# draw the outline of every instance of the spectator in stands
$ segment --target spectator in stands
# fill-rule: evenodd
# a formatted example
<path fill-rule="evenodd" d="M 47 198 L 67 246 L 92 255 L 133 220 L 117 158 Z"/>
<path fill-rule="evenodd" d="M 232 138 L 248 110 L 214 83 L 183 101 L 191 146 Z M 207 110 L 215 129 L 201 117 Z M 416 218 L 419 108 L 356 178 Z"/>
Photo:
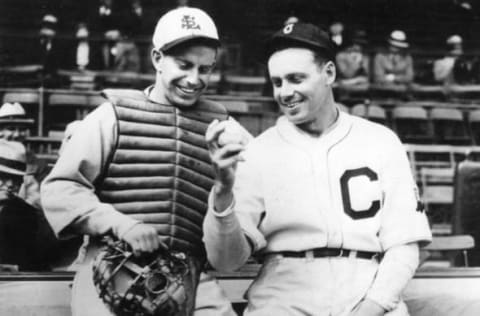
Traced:
<path fill-rule="evenodd" d="M 90 42 L 94 49 L 99 51 L 102 56 L 100 68 L 106 70 L 113 70 L 115 61 L 116 43 L 120 37 L 120 29 L 131 25 L 132 20 L 127 18 L 121 5 L 120 6 L 121 1 L 115 0 L 100 0 L 95 12 L 92 15 L 91 19 L 88 24 L 94 37 L 99 37 L 103 39 L 103 41 L 97 42 Z"/>
<path fill-rule="evenodd" d="M 33 207 L 18 196 L 26 171 L 26 155 L 25 148 L 21 143 L 10 141 L 0 139 L 0 264 L 8 264 L 17 266 L 17 270 L 40 271 L 49 269 L 47 251 L 56 240 L 53 232 L 46 221 L 41 211 Z"/>
<path fill-rule="evenodd" d="M 446 42 L 447 48 L 447 54 L 442 58 L 435 61 L 433 65 L 433 72 L 434 78 L 436 82 L 446 83 L 450 83 L 454 82 L 453 73 L 454 66 L 457 60 L 463 55 L 463 51 L 462 38 L 458 35 L 453 35 L 448 38 Z"/>
<path fill-rule="evenodd" d="M 208 191 L 211 185 L 211 167 L 204 158 L 209 156 L 203 136 L 209 122 L 216 117 L 226 117 L 224 106 L 199 98 L 207 88 L 209 78 L 215 64 L 219 42 L 217 30 L 211 18 L 201 10 L 189 7 L 182 7 L 168 12 L 158 21 L 152 40 L 154 48 L 151 52 L 152 61 L 156 74 L 155 84 L 143 91 L 129 90 L 105 90 L 104 94 L 108 101 L 97 108 L 82 121 L 62 150 L 54 168 L 42 184 L 42 201 L 46 215 L 60 238 L 68 238 L 73 235 L 87 234 L 91 236 L 85 261 L 78 271 L 73 284 L 72 307 L 74 315 L 111 315 L 98 296 L 93 283 L 91 261 L 101 245 L 99 236 L 110 234 L 128 243 L 135 252 L 151 252 L 157 249 L 161 240 L 171 249 L 182 251 L 196 255 L 186 255 L 196 275 L 204 266 L 204 254 L 201 225 L 206 210 Z M 234 316 L 234 312 L 213 278 L 202 272 L 197 292 L 195 315 Z M 181 219 L 177 216 L 180 209 L 187 211 Z M 159 195 L 151 192 L 165 192 Z M 170 160 L 174 156 L 179 159 Z"/>
<path fill-rule="evenodd" d="M 104 41 L 102 45 L 102 53 L 104 69 L 109 70 L 113 70 L 117 53 L 116 49 L 116 45 L 119 40 L 121 35 L 118 29 L 109 30 L 104 33 Z"/>
<path fill-rule="evenodd" d="M 336 21 L 331 24 L 329 28 L 329 31 L 331 39 L 338 49 L 340 49 L 344 44 L 344 26 L 342 22 Z"/>
<path fill-rule="evenodd" d="M 473 84 L 477 83 L 480 75 L 479 62 L 477 57 L 465 56 L 463 49 L 463 39 L 458 35 L 452 35 L 447 40 L 448 54 L 442 59 L 435 64 L 434 70 L 435 80 L 438 74 L 438 81 L 457 84 Z"/>
<path fill-rule="evenodd" d="M 72 51 L 72 54 L 69 60 L 70 66 L 81 71 L 88 69 L 102 69 L 102 58 L 100 50 L 99 45 L 95 45 L 95 41 L 90 41 L 90 31 L 86 22 L 81 22 L 77 24 L 75 36 L 76 40 L 77 40 Z"/>
<path fill-rule="evenodd" d="M 0 108 L 0 139 L 24 143 L 34 122 L 32 119 L 28 119 L 22 106 L 18 103 L 5 103 Z M 41 210 L 40 195 L 40 183 L 46 175 L 48 171 L 48 167 L 46 162 L 38 159 L 34 153 L 30 151 L 27 151 L 27 167 L 22 186 L 19 193 L 20 197 L 35 207 Z"/>
<path fill-rule="evenodd" d="M 7 103 L 3 104 L 0 108 L 0 138 L 5 139 L 11 141 L 16 141 L 23 142 L 28 136 L 30 132 L 30 128 L 33 124 L 33 120 L 26 118 L 26 114 L 24 109 L 18 102 L 12 103 Z"/>
<path fill-rule="evenodd" d="M 114 0 L 100 0 L 97 8 L 96 17 L 96 26 L 102 34 L 110 30 L 114 29 L 118 27 L 119 20 L 119 16 L 114 8 Z"/>
<path fill-rule="evenodd" d="M 370 71 L 370 63 L 368 54 L 363 50 L 367 43 L 366 34 L 364 30 L 355 30 L 346 45 L 344 49 L 339 52 L 336 56 L 336 64 L 337 68 L 338 82 L 343 85 L 353 85 L 368 84 Z"/>
<path fill-rule="evenodd" d="M 61 58 L 61 50 L 58 46 L 56 38 L 57 30 L 56 32 L 58 19 L 54 15 L 48 14 L 42 18 L 40 31 L 39 32 L 39 46 L 36 50 L 35 53 L 39 54 L 39 62 L 43 67 L 41 80 L 43 85 L 50 86 L 56 85 L 56 74 Z"/>
<path fill-rule="evenodd" d="M 105 63 L 107 69 L 115 71 L 129 71 L 138 72 L 140 69 L 140 56 L 138 48 L 134 42 L 122 34 L 120 30 L 110 30 L 105 34 L 106 42 L 103 48 L 103 55 Z"/>
<path fill-rule="evenodd" d="M 114 63 L 113 70 L 118 71 L 126 71 L 139 72 L 141 67 L 139 50 L 135 42 L 128 37 L 124 34 L 120 34 L 120 37 L 116 44 L 114 48 L 115 52 L 115 59 Z"/>
<path fill-rule="evenodd" d="M 395 30 L 390 35 L 388 41 L 389 45 L 387 51 L 381 51 L 374 57 L 373 74 L 375 83 L 388 84 L 408 84 L 412 82 L 414 77 L 413 61 L 411 56 L 408 51 L 409 46 L 406 35 L 402 30 Z"/>
<path fill-rule="evenodd" d="M 130 31 L 130 36 L 137 36 L 141 34 L 143 30 L 144 14 L 144 10 L 142 4 L 140 0 L 131 0 L 129 13 L 127 12 L 129 20 L 130 18 L 131 20 L 130 25 L 128 28 Z"/>
<path fill-rule="evenodd" d="M 78 40 L 78 44 L 76 46 L 75 62 L 77 69 L 82 71 L 86 69 L 90 62 L 90 57 L 91 49 L 88 41 L 89 33 L 86 23 L 79 23 L 76 34 L 76 39 Z"/>

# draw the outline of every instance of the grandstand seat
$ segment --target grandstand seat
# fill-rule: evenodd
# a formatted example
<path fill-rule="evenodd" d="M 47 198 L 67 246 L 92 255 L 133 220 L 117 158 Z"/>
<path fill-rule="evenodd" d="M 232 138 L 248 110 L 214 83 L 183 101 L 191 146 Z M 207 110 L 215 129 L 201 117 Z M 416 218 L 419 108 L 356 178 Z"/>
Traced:
<path fill-rule="evenodd" d="M 25 141 L 26 146 L 28 150 L 36 153 L 37 154 L 54 155 L 58 154 L 58 151 L 60 147 L 62 139 L 61 138 L 45 137 L 34 136 L 32 137 L 27 137 Z"/>
<path fill-rule="evenodd" d="M 450 94 L 450 98 L 453 100 L 470 100 L 474 99 L 478 100 L 480 97 L 480 85 L 476 84 L 453 84 L 449 86 L 448 87 L 448 93 Z"/>
<path fill-rule="evenodd" d="M 209 80 L 208 81 L 208 86 L 206 92 L 208 94 L 214 94 L 219 93 L 222 77 L 221 73 L 217 72 L 213 72 L 210 76 Z"/>
<path fill-rule="evenodd" d="M 447 226 L 451 232 L 451 211 L 453 203 L 453 187 L 454 167 L 450 168 L 422 168 L 419 170 L 421 183 L 421 197 L 431 222 L 434 233 L 438 230 L 442 230 Z"/>
<path fill-rule="evenodd" d="M 221 103 L 227 110 L 230 113 L 237 113 L 235 112 L 245 113 L 249 111 L 249 106 L 247 102 L 242 100 L 234 99 L 230 100 L 222 100 Z"/>
<path fill-rule="evenodd" d="M 431 169 L 436 168 L 451 169 L 453 170 L 457 161 L 460 161 L 466 158 L 468 153 L 468 149 L 463 147 L 458 147 L 443 145 L 433 145 L 411 144 L 404 145 L 405 146 L 410 162 L 412 168 L 415 174 L 417 181 L 420 182 L 421 180 L 420 170 L 424 168 Z"/>
<path fill-rule="evenodd" d="M 408 143 L 412 143 L 429 144 L 433 143 L 433 136 L 431 127 L 428 119 L 427 112 L 424 108 L 412 106 L 400 106 L 395 107 L 392 112 L 392 116 L 395 130 L 403 142 Z"/>
<path fill-rule="evenodd" d="M 358 104 L 353 106 L 351 110 L 351 114 L 365 118 L 371 121 L 385 125 L 387 125 L 387 118 L 385 110 L 381 107 L 377 105 L 371 104 L 365 105 L 367 104 Z"/>
<path fill-rule="evenodd" d="M 224 85 L 225 83 L 226 94 L 233 95 L 257 96 L 261 96 L 263 92 L 264 86 L 266 83 L 266 78 L 262 76 L 253 76 L 231 75 L 226 75 Z"/>
<path fill-rule="evenodd" d="M 369 98 L 369 83 L 354 85 L 342 85 L 337 82 L 332 86 L 334 91 L 336 100 L 348 104 L 355 104 L 363 101 Z"/>
<path fill-rule="evenodd" d="M 462 112 L 458 109 L 448 108 L 433 108 L 430 113 L 430 117 L 432 121 L 436 143 L 440 144 L 463 145 L 468 145 L 473 143 L 469 135 L 467 127 L 464 121 Z"/>
<path fill-rule="evenodd" d="M 467 268 L 469 265 L 468 251 L 475 247 L 475 241 L 471 235 L 452 235 L 450 236 L 434 236 L 431 243 L 424 247 L 423 249 L 429 251 L 446 252 L 450 252 L 461 251 L 463 258 L 463 263 Z M 452 257 L 450 265 L 456 265 Z"/>
<path fill-rule="evenodd" d="M 424 100 L 438 100 L 442 101 L 445 100 L 445 90 L 443 86 L 441 85 L 430 85 L 416 84 L 412 84 L 412 85 L 410 90 L 414 99 L 417 100 L 423 99 Z"/>
<path fill-rule="evenodd" d="M 106 100 L 98 95 L 89 94 L 85 93 L 81 94 L 72 92 L 71 94 L 67 94 L 62 92 L 63 93 L 52 93 L 48 99 L 48 105 L 46 113 L 48 120 L 46 123 L 46 127 L 47 131 L 64 131 L 67 124 L 72 121 L 76 120 L 80 120 L 84 118 L 86 114 L 100 104 Z"/>
<path fill-rule="evenodd" d="M 87 95 L 75 94 L 54 93 L 49 96 L 46 111 L 45 117 L 48 118 L 45 123 L 46 129 L 47 132 L 54 131 L 63 131 L 68 123 L 79 118 L 80 115 L 79 110 L 87 105 L 88 101 Z"/>
<path fill-rule="evenodd" d="M 36 90 L 26 90 L 24 91 L 20 90 L 15 91 L 7 91 L 3 96 L 3 100 L 2 104 L 7 102 L 12 103 L 17 102 L 21 104 L 25 110 L 27 117 L 35 119 L 37 125 L 37 129 L 35 132 L 40 135 L 41 123 L 43 119 L 43 114 L 40 108 L 41 102 L 41 98 L 40 93 Z"/>
<path fill-rule="evenodd" d="M 470 129 L 473 142 L 477 145 L 480 145 L 480 109 L 476 110 L 474 110 L 470 111 L 468 117 L 469 127 Z"/>
<path fill-rule="evenodd" d="M 472 235 L 477 246 L 469 251 L 469 263 L 473 266 L 480 266 L 480 250 L 478 246 L 480 242 L 480 170 L 480 162 L 476 161 L 466 160 L 457 165 L 455 176 L 455 181 L 454 204 L 452 222 L 453 230 L 453 234 L 467 234 Z"/>

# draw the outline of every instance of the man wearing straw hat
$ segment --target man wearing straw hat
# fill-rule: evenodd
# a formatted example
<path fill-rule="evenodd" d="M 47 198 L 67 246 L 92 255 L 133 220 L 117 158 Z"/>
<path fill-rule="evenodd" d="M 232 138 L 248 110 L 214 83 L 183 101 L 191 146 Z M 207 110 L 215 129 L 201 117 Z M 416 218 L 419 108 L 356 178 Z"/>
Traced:
<path fill-rule="evenodd" d="M 384 84 L 408 84 L 412 82 L 414 78 L 414 74 L 412 57 L 408 52 L 409 44 L 405 32 L 398 30 L 394 30 L 390 35 L 388 39 L 388 47 L 387 51 L 378 53 L 374 59 L 374 82 Z"/>
<path fill-rule="evenodd" d="M 26 150 L 22 143 L 0 139 L 0 263 L 10 265 L 16 267 L 15 269 L 25 271 L 40 271 L 49 269 L 48 249 L 56 242 L 53 234 L 41 211 L 33 207 L 22 199 L 18 194 L 23 183 L 27 168 L 26 161 Z"/>
<path fill-rule="evenodd" d="M 0 138 L 9 141 L 14 141 L 24 143 L 29 134 L 31 128 L 34 124 L 34 120 L 26 117 L 25 109 L 17 102 L 14 103 L 4 103 L 0 108 Z M 23 183 L 19 193 L 19 196 L 36 208 L 41 209 L 40 194 L 40 183 L 46 175 L 48 171 L 47 163 L 38 159 L 32 151 L 27 150 L 26 156 L 27 162 L 27 168 Z"/>

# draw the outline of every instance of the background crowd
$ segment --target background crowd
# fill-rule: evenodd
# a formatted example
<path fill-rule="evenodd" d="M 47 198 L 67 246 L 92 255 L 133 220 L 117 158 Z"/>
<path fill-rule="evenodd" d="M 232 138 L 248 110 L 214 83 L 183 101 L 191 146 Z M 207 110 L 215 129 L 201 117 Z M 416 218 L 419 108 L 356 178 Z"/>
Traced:
<path fill-rule="evenodd" d="M 360 1 L 353 4 L 348 1 L 315 3 L 311 1 L 283 1 L 269 7 L 268 0 L 261 4 L 250 3 L 226 5 L 213 0 L 200 2 L 179 0 L 165 1 L 159 4 L 148 0 L 91 0 L 82 5 L 69 3 L 60 4 L 46 3 L 29 15 L 35 28 L 24 26 L 12 16 L 9 21 L 6 17 L 4 30 L 0 34 L 5 40 L 0 46 L 0 66 L 6 70 L 24 69 L 38 70 L 39 76 L 33 85 L 41 83 L 51 87 L 59 87 L 61 83 L 57 70 L 87 70 L 144 73 L 151 73 L 149 65 L 151 45 L 148 39 L 156 16 L 175 6 L 196 5 L 210 11 L 220 26 L 224 46 L 217 67 L 218 72 L 263 76 L 266 67 L 259 60 L 262 53 L 259 47 L 268 32 L 289 19 L 316 24 L 328 30 L 338 49 L 337 60 L 339 71 L 339 84 L 348 86 L 368 83 L 381 84 L 409 84 L 413 82 L 429 85 L 436 84 L 477 84 L 480 80 L 478 65 L 477 43 L 472 31 L 477 20 L 477 8 L 466 1 L 446 0 L 417 5 L 408 1 L 400 5 L 395 2 L 373 1 L 369 6 Z M 240 18 L 232 13 L 241 6 L 253 10 Z M 5 3 L 5 10 L 22 9 L 25 5 L 18 4 L 9 6 Z M 8 85 L 16 85 L 7 75 L 8 71 L 2 71 Z M 15 28 L 15 32 L 10 32 L 9 26 Z M 23 41 L 7 41 L 19 38 Z M 22 20 L 28 18 L 18 14 Z"/>

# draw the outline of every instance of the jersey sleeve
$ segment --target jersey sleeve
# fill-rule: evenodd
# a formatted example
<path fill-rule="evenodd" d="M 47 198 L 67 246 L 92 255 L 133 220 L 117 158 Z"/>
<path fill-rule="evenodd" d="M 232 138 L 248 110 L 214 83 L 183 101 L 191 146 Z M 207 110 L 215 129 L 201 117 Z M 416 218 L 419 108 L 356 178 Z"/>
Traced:
<path fill-rule="evenodd" d="M 264 200 L 263 200 L 260 162 L 258 158 L 251 154 L 250 146 L 244 154 L 245 161 L 239 163 L 237 168 L 234 189 L 235 202 L 234 211 L 244 232 L 253 243 L 253 252 L 258 251 L 266 246 L 266 240 L 264 236 L 258 228 L 265 212 Z"/>
<path fill-rule="evenodd" d="M 385 162 L 381 177 L 383 189 L 383 209 L 379 237 L 383 249 L 386 250 L 394 246 L 414 242 L 418 242 L 423 245 L 431 241 L 432 236 L 427 217 L 424 209 L 419 197 L 418 189 L 414 180 L 408 159 L 403 145 L 397 137 L 393 134 L 392 145 L 385 154 Z"/>
<path fill-rule="evenodd" d="M 95 182 L 105 167 L 114 143 L 116 127 L 115 117 L 111 104 L 105 102 L 84 119 L 63 149 L 54 167 L 41 185 L 41 198 L 45 214 L 57 236 L 63 239 L 75 234 L 82 234 L 97 235 L 106 233 L 111 230 L 118 236 L 120 236 L 138 222 L 132 218 L 115 210 L 111 204 L 101 202 L 95 193 Z"/>

